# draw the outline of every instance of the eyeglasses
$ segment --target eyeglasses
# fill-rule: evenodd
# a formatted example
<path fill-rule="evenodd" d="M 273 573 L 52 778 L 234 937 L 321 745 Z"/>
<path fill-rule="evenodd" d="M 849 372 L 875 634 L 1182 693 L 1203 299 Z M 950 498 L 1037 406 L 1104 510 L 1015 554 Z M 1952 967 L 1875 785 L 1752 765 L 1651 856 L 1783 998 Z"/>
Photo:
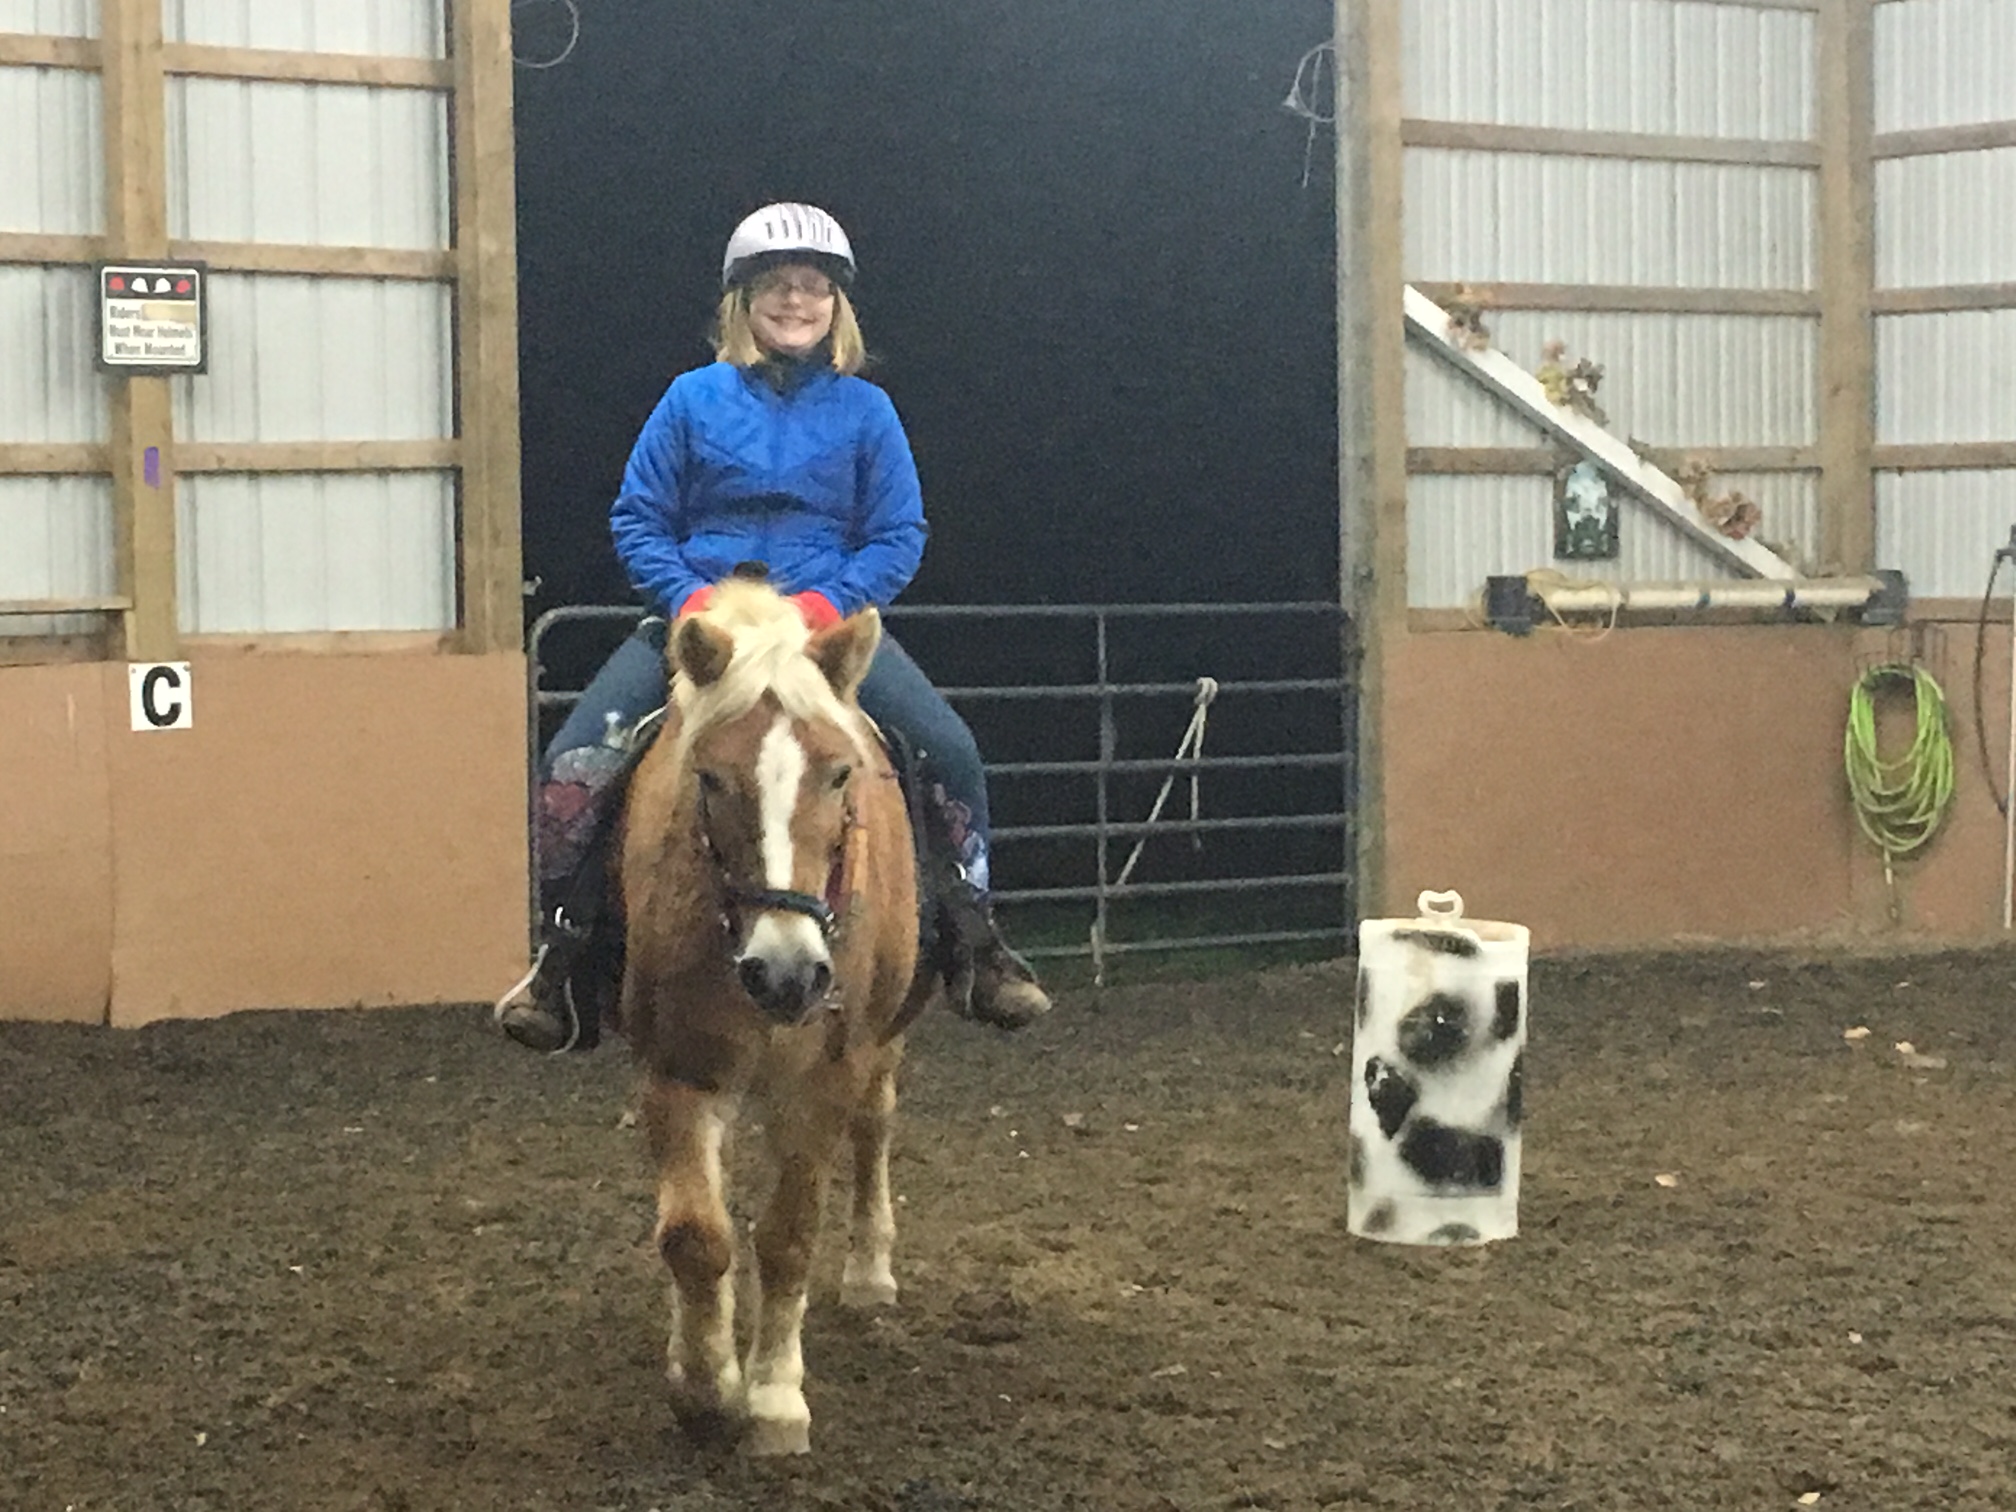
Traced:
<path fill-rule="evenodd" d="M 824 275 L 808 271 L 790 272 L 778 270 L 759 275 L 751 284 L 752 292 L 757 295 L 781 294 L 796 292 L 816 300 L 832 297 L 836 291 L 835 282 Z"/>

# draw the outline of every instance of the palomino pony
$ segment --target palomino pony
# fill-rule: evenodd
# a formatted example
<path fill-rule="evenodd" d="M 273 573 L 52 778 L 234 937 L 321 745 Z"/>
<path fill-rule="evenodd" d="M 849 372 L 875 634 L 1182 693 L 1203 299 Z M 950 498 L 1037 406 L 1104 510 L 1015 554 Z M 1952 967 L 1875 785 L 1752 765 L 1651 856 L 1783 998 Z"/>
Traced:
<path fill-rule="evenodd" d="M 873 609 L 812 635 L 793 606 L 762 583 L 732 579 L 719 587 L 707 611 L 676 622 L 667 649 L 674 679 L 667 728 L 634 773 L 625 821 L 621 872 L 628 942 L 620 1021 L 648 1077 L 641 1118 L 658 1171 L 656 1244 L 673 1277 L 673 1329 L 667 1355 L 677 1414 L 689 1432 L 709 1437 L 744 1428 L 753 1453 L 805 1453 L 810 1447 L 800 1335 L 829 1167 L 844 1142 L 851 1147 L 854 1203 L 841 1300 L 859 1307 L 893 1302 L 893 1219 L 887 1163 L 902 1033 L 928 1001 L 934 983 L 918 976 L 918 904 L 911 828 L 902 791 L 878 737 L 853 700 L 882 634 Z M 745 1366 L 736 1353 L 734 1318 L 735 1238 L 724 1196 L 724 1141 L 744 1097 L 760 1099 L 778 1183 L 753 1231 L 759 1303 Z"/>

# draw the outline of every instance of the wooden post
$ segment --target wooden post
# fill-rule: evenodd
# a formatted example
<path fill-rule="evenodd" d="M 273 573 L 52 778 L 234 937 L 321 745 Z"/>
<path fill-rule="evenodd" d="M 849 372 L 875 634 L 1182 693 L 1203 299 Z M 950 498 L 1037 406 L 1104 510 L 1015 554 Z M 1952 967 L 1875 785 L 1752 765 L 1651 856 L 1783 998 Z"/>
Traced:
<path fill-rule="evenodd" d="M 515 650 L 523 644 L 523 619 L 513 117 L 510 0 L 453 0 L 451 11 L 454 78 L 453 143 L 457 288 L 457 388 L 461 443 L 460 558 L 462 645 L 472 652 Z"/>
<path fill-rule="evenodd" d="M 1402 229 L 1403 174 L 1400 0 L 1337 0 L 1338 290 L 1341 573 L 1358 682 L 1355 748 L 1356 904 L 1361 918 L 1386 907 L 1383 718 L 1386 661 L 1395 642 L 1406 634 L 1407 587 L 1404 275 Z"/>
<path fill-rule="evenodd" d="M 111 453 L 119 591 L 133 606 L 124 614 L 124 655 L 131 660 L 172 660 L 179 644 L 173 425 L 169 380 L 164 377 L 119 377 L 111 380 Z M 160 0 L 103 0 L 101 22 L 107 210 L 107 253 L 110 258 L 159 259 L 168 256 L 165 88 Z"/>
<path fill-rule="evenodd" d="M 1875 359 L 1872 305 L 1875 280 L 1874 223 L 1874 0 L 1827 0 L 1817 19 L 1820 170 L 1818 196 L 1821 313 L 1819 447 L 1821 460 L 1820 543 L 1822 561 L 1851 574 L 1867 573 L 1874 566 L 1875 504 L 1873 453 L 1875 442 Z"/>

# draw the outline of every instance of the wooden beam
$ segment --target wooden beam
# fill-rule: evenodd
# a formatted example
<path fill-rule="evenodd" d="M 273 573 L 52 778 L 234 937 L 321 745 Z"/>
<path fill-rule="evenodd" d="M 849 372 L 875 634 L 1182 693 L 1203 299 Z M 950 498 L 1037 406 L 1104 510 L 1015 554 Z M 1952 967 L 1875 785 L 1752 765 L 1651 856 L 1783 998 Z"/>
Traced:
<path fill-rule="evenodd" d="M 449 20 L 456 87 L 453 118 L 457 292 L 457 398 L 463 444 L 459 517 L 461 623 L 465 648 L 474 652 L 518 651 L 523 646 L 524 610 L 521 515 L 511 0 L 452 0 Z"/>
<path fill-rule="evenodd" d="M 453 69 L 448 60 L 291 51 L 169 43 L 164 52 L 165 72 L 174 75 L 265 81 L 338 84 L 445 91 L 453 89 Z"/>
<path fill-rule="evenodd" d="M 86 597 L 21 600 L 0 600 L 0 617 L 37 617 L 62 614 L 123 612 L 132 606 L 125 596 L 90 596 Z"/>
<path fill-rule="evenodd" d="M 1678 161 L 1810 169 L 1819 163 L 1819 150 L 1815 142 L 1683 136 L 1633 132 L 1617 132 L 1416 119 L 1402 122 L 1402 141 L 1408 147 L 1656 161 Z"/>
<path fill-rule="evenodd" d="M 1404 193 L 1402 0 L 1335 0 L 1337 159 L 1337 276 L 1339 363 L 1340 589 L 1348 616 L 1346 654 L 1357 683 L 1355 733 L 1350 753 L 1358 804 L 1345 863 L 1354 876 L 1354 901 L 1361 916 L 1378 915 L 1391 905 L 1384 747 L 1388 663 L 1407 634 L 1406 350 L 1402 218 Z"/>
<path fill-rule="evenodd" d="M 311 631 L 307 632 L 201 633 L 184 636 L 186 648 L 209 655 L 232 654 L 262 655 L 284 653 L 319 655 L 346 654 L 435 654 L 453 650 L 453 634 L 437 631 Z"/>
<path fill-rule="evenodd" d="M 1530 447 L 1409 447 L 1407 454 L 1409 475 L 1550 476 L 1570 462 L 1580 460 L 1580 454 L 1566 448 Z M 1718 474 L 1797 472 L 1819 471 L 1820 463 L 1818 449 L 1802 447 L 1767 447 L 1675 446 L 1643 449 L 1668 472 L 1683 458 L 1699 458 Z"/>
<path fill-rule="evenodd" d="M 1874 313 L 1881 315 L 1936 313 L 1977 310 L 2016 309 L 2016 282 L 1990 284 L 1890 289 L 1875 291 L 1871 303 Z"/>
<path fill-rule="evenodd" d="M 0 231 L 0 264 L 58 265 L 94 263 L 105 255 L 105 242 L 101 236 L 30 233 Z"/>
<path fill-rule="evenodd" d="M 0 666 L 24 666 L 103 661 L 108 657 L 107 632 L 102 628 L 75 635 L 34 635 L 8 634 L 0 635 Z"/>
<path fill-rule="evenodd" d="M 453 438 L 394 441 L 242 442 L 225 443 L 184 441 L 177 443 L 175 459 L 177 474 L 351 472 L 387 472 L 453 469 L 459 465 L 461 443 Z"/>
<path fill-rule="evenodd" d="M 1983 470 L 2016 469 L 2016 442 L 1979 442 L 1970 443 L 1895 444 L 1875 446 L 1873 453 L 1873 467 L 1879 471 Z"/>
<path fill-rule="evenodd" d="M 0 66 L 23 66 L 78 70 L 97 70 L 101 65 L 101 45 L 97 39 L 0 32 Z"/>
<path fill-rule="evenodd" d="M 1822 156 L 1817 199 L 1820 294 L 1822 301 L 1819 342 L 1820 559 L 1833 569 L 1850 574 L 1868 573 L 1874 565 L 1876 509 L 1872 455 L 1875 442 L 1875 355 L 1872 292 L 1875 283 L 1873 131 L 1875 108 L 1875 26 L 1872 0 L 1838 0 L 1821 12 L 1816 26 L 1819 60 L 1818 122 Z"/>
<path fill-rule="evenodd" d="M 164 377 L 123 376 L 110 379 L 111 463 L 114 491 L 118 585 L 131 604 L 124 617 L 124 655 L 131 660 L 173 660 L 179 644 L 171 381 Z M 168 254 L 165 82 L 162 66 L 162 7 L 158 0 L 101 0 L 106 158 L 107 255 L 148 260 Z"/>
<path fill-rule="evenodd" d="M 206 262 L 213 272 L 247 272 L 430 281 L 448 281 L 457 275 L 457 261 L 452 251 L 436 250 L 192 241 L 177 241 L 170 246 L 173 256 Z"/>
<path fill-rule="evenodd" d="M 1815 316 L 1821 313 L 1821 296 L 1815 291 L 1787 289 L 1771 290 L 1580 284 L 1500 283 L 1456 283 L 1440 282 L 1415 285 L 1435 302 L 1447 304 L 1465 287 L 1482 296 L 1487 310 L 1526 310 L 1595 313 L 1650 313 Z"/>
<path fill-rule="evenodd" d="M 103 475 L 111 471 L 110 448 L 102 444 L 80 443 L 0 443 L 0 476 L 35 476 Z"/>
<path fill-rule="evenodd" d="M 149 256 L 169 255 L 208 263 L 213 271 L 270 273 L 424 281 L 452 281 L 458 274 L 457 256 L 450 250 L 410 249 L 175 240 Z M 0 231 L 0 264 L 88 264 L 112 255 L 107 237 Z M 119 255 L 141 256 L 128 248 Z"/>
<path fill-rule="evenodd" d="M 1873 138 L 1873 155 L 1879 159 L 1893 159 L 1914 156 L 1988 150 L 2016 147 L 2016 120 L 2000 121 L 1902 131 L 1878 134 Z"/>

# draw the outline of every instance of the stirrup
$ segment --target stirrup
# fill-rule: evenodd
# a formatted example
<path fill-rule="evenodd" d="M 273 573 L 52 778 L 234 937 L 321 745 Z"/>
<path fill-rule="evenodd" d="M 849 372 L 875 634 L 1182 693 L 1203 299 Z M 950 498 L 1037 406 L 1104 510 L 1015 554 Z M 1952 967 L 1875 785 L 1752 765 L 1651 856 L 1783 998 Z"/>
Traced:
<path fill-rule="evenodd" d="M 581 1036 L 581 1016 L 575 1002 L 571 979 L 562 977 L 555 990 L 542 991 L 544 974 L 552 957 L 552 944 L 541 944 L 527 972 L 493 1005 L 493 1020 L 511 1039 L 527 1048 L 553 1054 L 566 1054 L 578 1046 Z M 547 1048 L 541 1035 L 537 1042 L 519 1031 L 532 1016 L 550 1017 L 563 1024 L 563 1042 Z"/>

